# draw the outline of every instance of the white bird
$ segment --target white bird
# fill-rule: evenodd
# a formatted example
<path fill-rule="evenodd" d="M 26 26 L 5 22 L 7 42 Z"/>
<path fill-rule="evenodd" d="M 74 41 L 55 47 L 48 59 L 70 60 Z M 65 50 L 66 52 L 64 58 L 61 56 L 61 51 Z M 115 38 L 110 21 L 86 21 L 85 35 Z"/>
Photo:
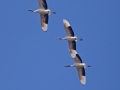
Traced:
<path fill-rule="evenodd" d="M 92 66 L 88 65 L 85 65 L 87 64 L 83 63 L 81 58 L 76 51 L 77 50 L 69 50 L 71 55 L 74 60 L 75 63 L 71 65 L 65 65 L 65 67 L 76 67 L 77 69 L 79 78 L 82 84 L 86 84 L 86 80 L 85 69 L 83 69 L 87 67 L 85 66 L 90 67 Z"/>
<path fill-rule="evenodd" d="M 65 19 L 63 19 L 63 22 L 66 33 L 66 37 L 62 38 L 55 38 L 58 40 L 67 40 L 69 45 L 69 49 L 77 50 L 76 49 L 76 41 L 78 40 L 82 41 L 83 39 L 81 38 L 77 38 L 77 36 L 74 36 L 74 33 L 72 28 L 69 22 Z"/>
<path fill-rule="evenodd" d="M 47 0 L 38 0 L 39 4 L 39 9 L 35 10 L 27 10 L 29 11 L 37 13 L 39 13 L 41 18 L 41 26 L 44 32 L 45 31 L 46 33 L 48 26 L 48 14 L 56 14 L 56 12 L 53 12 L 49 9 L 48 8 L 46 1 Z"/>
<path fill-rule="evenodd" d="M 69 23 L 66 19 L 63 19 L 64 28 L 65 28 L 67 36 L 66 34 L 66 37 L 62 38 L 57 37 L 59 38 L 55 38 L 58 40 L 62 40 L 75 41 L 79 40 L 82 41 L 84 39 L 80 38 L 80 39 L 76 37 L 78 36 L 74 36 L 74 33 L 72 28 Z"/>

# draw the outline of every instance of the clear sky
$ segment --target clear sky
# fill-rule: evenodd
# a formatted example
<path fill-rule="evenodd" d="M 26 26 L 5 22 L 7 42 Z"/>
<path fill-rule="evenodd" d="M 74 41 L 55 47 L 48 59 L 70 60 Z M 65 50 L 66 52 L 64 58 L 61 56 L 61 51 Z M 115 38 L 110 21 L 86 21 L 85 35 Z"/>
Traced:
<path fill-rule="evenodd" d="M 55 15 L 50 15 L 49 19 L 49 23 L 48 32 L 44 32 L 41 28 L 40 23 L 40 19 L 39 14 L 26 11 L 29 9 L 38 9 L 38 0 L 0 0 L 0 59 L 0 90 L 120 90 L 120 0 L 47 0 L 48 6 L 52 11 L 56 11 L 58 13 Z M 86 68 L 86 73 L 87 81 L 86 85 L 82 85 L 79 80 L 76 68 L 64 68 L 63 66 L 67 64 L 73 64 L 74 62 L 70 55 L 68 49 L 68 45 L 67 41 L 58 41 L 54 39 L 57 37 L 65 37 L 66 33 L 63 26 L 63 19 L 67 19 L 70 23 L 73 29 L 76 36 L 83 38 L 83 42 L 77 41 L 77 51 L 81 57 L 84 63 L 88 64 L 92 66 L 91 68 Z"/>

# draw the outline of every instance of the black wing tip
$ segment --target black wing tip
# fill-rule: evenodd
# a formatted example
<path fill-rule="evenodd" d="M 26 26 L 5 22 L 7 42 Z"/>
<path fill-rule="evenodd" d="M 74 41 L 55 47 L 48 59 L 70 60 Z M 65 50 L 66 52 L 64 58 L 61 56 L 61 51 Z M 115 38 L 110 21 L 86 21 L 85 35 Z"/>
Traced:
<path fill-rule="evenodd" d="M 80 56 L 78 55 L 80 54 L 76 54 L 76 57 L 78 57 L 82 64 L 82 60 Z"/>

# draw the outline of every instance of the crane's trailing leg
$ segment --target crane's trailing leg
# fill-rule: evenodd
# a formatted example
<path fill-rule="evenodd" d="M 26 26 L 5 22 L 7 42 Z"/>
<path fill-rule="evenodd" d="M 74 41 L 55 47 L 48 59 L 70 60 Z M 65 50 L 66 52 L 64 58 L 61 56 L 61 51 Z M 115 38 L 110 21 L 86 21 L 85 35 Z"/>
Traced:
<path fill-rule="evenodd" d="M 78 36 L 73 36 L 77 39 L 74 41 L 83 41 L 83 39 L 81 38 L 76 37 Z"/>
<path fill-rule="evenodd" d="M 81 38 L 76 38 L 78 39 L 74 41 L 83 41 L 83 39 Z"/>
<path fill-rule="evenodd" d="M 56 14 L 56 12 L 52 12 L 52 14 Z"/>
<path fill-rule="evenodd" d="M 83 39 L 81 38 L 77 38 L 76 42 L 77 41 L 83 41 Z"/>
<path fill-rule="evenodd" d="M 89 65 L 84 64 L 86 63 L 76 63 L 72 65 L 66 65 L 63 67 L 82 67 L 86 68 L 87 67 L 92 67 Z"/>
<path fill-rule="evenodd" d="M 91 65 L 87 65 L 87 67 L 91 67 Z"/>
<path fill-rule="evenodd" d="M 78 39 L 81 41 L 83 41 L 83 39 L 81 38 Z"/>

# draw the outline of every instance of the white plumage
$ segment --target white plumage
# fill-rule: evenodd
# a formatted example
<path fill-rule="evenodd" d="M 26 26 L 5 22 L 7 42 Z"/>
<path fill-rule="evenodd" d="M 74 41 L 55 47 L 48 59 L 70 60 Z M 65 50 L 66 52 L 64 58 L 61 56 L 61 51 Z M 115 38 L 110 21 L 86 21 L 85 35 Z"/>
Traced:
<path fill-rule="evenodd" d="M 57 13 L 55 12 L 51 12 L 50 8 L 49 10 L 48 8 L 46 0 L 38 0 L 39 5 L 39 9 L 35 10 L 27 10 L 32 12 L 39 13 L 40 14 L 41 20 L 40 19 L 41 23 L 41 26 L 44 32 L 45 31 L 46 32 L 48 28 L 48 21 L 49 17 L 48 14 L 52 14 L 50 13 L 55 14 Z"/>

